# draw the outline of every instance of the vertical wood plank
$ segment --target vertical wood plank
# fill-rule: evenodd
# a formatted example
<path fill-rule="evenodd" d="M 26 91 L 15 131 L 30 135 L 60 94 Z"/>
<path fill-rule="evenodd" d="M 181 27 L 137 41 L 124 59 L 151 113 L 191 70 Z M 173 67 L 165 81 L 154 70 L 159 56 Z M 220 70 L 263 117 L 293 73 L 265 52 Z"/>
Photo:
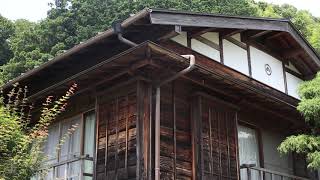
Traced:
<path fill-rule="evenodd" d="M 238 112 L 235 113 L 235 118 L 233 122 L 235 123 L 234 134 L 235 132 L 235 140 L 234 138 L 235 144 L 236 158 L 237 170 L 236 168 L 237 174 L 237 179 L 240 180 L 240 170 L 239 166 L 240 168 L 239 152 L 238 134 Z"/>
<path fill-rule="evenodd" d="M 96 179 L 97 179 L 97 167 L 98 151 L 99 135 L 99 118 L 100 120 L 99 115 L 99 110 L 98 99 L 96 95 L 95 93 L 95 122 L 96 120 L 94 130 L 95 134 L 94 135 L 95 143 L 94 162 L 93 166 L 94 170 L 93 173 L 93 178 Z"/>
<path fill-rule="evenodd" d="M 136 143 L 137 141 L 136 150 L 136 154 L 137 158 L 136 163 L 136 179 L 139 180 L 141 179 L 140 170 L 141 166 L 140 161 L 141 155 L 140 151 L 141 147 L 140 129 L 141 131 L 140 122 L 141 117 L 140 119 L 141 113 L 140 111 L 141 107 L 141 98 L 142 94 L 141 93 L 141 83 L 139 80 L 137 83 L 137 109 L 136 126 Z"/>
<path fill-rule="evenodd" d="M 126 100 L 126 108 L 127 106 L 126 112 L 125 129 L 125 142 L 126 140 L 125 145 L 125 171 L 128 176 L 128 136 L 129 136 L 128 132 L 129 112 L 130 114 L 129 109 L 129 98 L 127 95 Z"/>
<path fill-rule="evenodd" d="M 199 168 L 200 179 L 202 179 L 202 178 L 204 174 L 203 175 L 204 164 L 203 159 L 204 161 L 203 156 L 203 147 L 202 130 L 203 126 L 202 125 L 202 98 L 200 97 L 198 97 L 199 114 L 198 118 L 195 120 L 198 121 L 197 128 L 199 128 L 199 130 L 197 136 L 199 139 L 200 146 L 199 151 L 201 153 L 197 154 L 199 155 L 200 164 Z"/>
<path fill-rule="evenodd" d="M 285 93 L 288 94 L 288 87 L 286 74 L 285 65 L 285 64 L 282 60 L 283 71 L 284 85 L 285 89 Z"/>
<path fill-rule="evenodd" d="M 223 38 L 220 32 L 219 35 L 219 39 L 220 53 L 220 60 L 221 64 L 224 64 L 224 55 L 223 42 Z"/>
<path fill-rule="evenodd" d="M 189 32 L 187 32 L 187 47 L 190 48 L 191 48 L 192 44 L 191 46 L 191 36 Z"/>
<path fill-rule="evenodd" d="M 197 175 L 198 179 L 234 179 L 238 179 L 239 172 L 238 167 L 237 141 L 232 138 L 236 138 L 236 110 L 218 101 L 212 100 L 209 97 L 205 96 L 204 97 L 200 96 L 199 104 L 193 104 L 200 108 L 198 109 L 201 124 L 198 129 L 199 130 L 198 137 L 200 137 L 199 149 L 200 149 L 199 155 L 195 158 L 200 158 L 198 165 L 197 171 Z M 193 150 L 198 150 L 195 146 Z M 194 114 L 198 111 L 193 110 Z M 197 122 L 196 119 L 192 120 Z M 194 122 L 194 128 L 196 125 Z"/>
<path fill-rule="evenodd" d="M 116 146 L 115 159 L 115 163 L 114 167 L 115 175 L 116 180 L 118 179 L 118 167 L 119 159 L 118 155 L 119 151 L 119 98 L 117 98 L 116 100 L 115 111 L 114 109 L 115 114 L 114 117 L 116 120 L 116 126 L 115 124 L 116 132 Z"/>
<path fill-rule="evenodd" d="M 209 137 L 210 153 L 210 174 L 212 175 L 213 173 L 214 172 L 213 169 L 214 165 L 213 162 L 214 164 L 213 159 L 213 146 L 212 131 L 212 110 L 213 109 L 209 108 L 208 120 L 209 124 Z M 213 177 L 211 175 L 211 177 L 212 179 Z"/>
<path fill-rule="evenodd" d="M 252 77 L 252 72 L 251 57 L 251 53 L 250 46 L 247 42 L 246 46 L 247 52 L 248 68 L 249 72 L 249 76 Z"/>
<path fill-rule="evenodd" d="M 154 176 L 153 172 L 154 172 L 154 152 L 154 115 L 154 99 L 155 101 L 153 94 L 153 87 L 151 84 L 148 89 L 149 105 L 149 112 L 150 110 L 149 117 L 149 153 L 149 157 L 148 176 L 148 180 L 152 180 Z"/>
<path fill-rule="evenodd" d="M 176 173 L 177 168 L 176 164 L 177 158 L 177 147 L 176 130 L 176 105 L 175 88 L 175 82 L 173 82 L 172 85 L 172 102 L 173 118 L 173 148 L 174 158 L 173 162 L 174 168 L 174 180 L 178 179 L 177 178 L 177 171 Z"/>

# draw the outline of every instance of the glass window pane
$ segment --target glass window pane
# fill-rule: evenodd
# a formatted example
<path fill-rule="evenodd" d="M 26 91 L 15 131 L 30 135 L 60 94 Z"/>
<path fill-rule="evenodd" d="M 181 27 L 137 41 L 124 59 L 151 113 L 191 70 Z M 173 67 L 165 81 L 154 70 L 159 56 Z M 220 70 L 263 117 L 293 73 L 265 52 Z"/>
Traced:
<path fill-rule="evenodd" d="M 62 122 L 61 133 L 61 137 L 63 140 L 61 148 L 60 157 L 60 162 L 63 161 L 72 159 L 75 157 L 79 157 L 80 155 L 80 122 L 81 118 L 82 117 L 78 116 L 74 118 L 73 119 Z M 71 132 L 71 134 L 68 134 L 68 132 Z M 74 128 L 74 130 L 70 130 L 73 128 Z"/>
<path fill-rule="evenodd" d="M 90 176 L 84 176 L 84 180 L 92 180 L 94 179 Z"/>
<path fill-rule="evenodd" d="M 44 151 L 44 152 L 46 156 L 46 161 L 48 164 L 52 164 L 57 162 L 57 153 L 56 148 L 59 141 L 59 124 L 57 123 L 55 124 L 54 124 L 49 127 L 47 140 L 45 144 Z"/>
<path fill-rule="evenodd" d="M 238 133 L 239 153 L 239 157 L 240 165 L 247 164 L 259 166 L 259 151 L 258 140 L 257 135 L 255 130 L 247 127 L 242 126 L 238 126 Z M 241 179 L 247 179 L 247 173 L 246 169 L 242 169 L 240 173 L 241 175 Z M 259 173 L 255 172 L 251 175 L 253 180 L 258 179 L 258 174 Z"/>
<path fill-rule="evenodd" d="M 85 160 L 84 163 L 84 173 L 93 174 L 93 161 L 87 160 Z"/>
<path fill-rule="evenodd" d="M 61 123 L 61 138 L 59 139 L 60 143 L 60 152 L 59 157 L 60 157 L 59 161 L 61 162 L 62 161 L 66 161 L 68 159 L 69 145 L 70 141 L 70 137 L 67 136 L 68 130 L 69 129 L 71 125 L 70 121 L 65 121 Z"/>
<path fill-rule="evenodd" d="M 79 179 L 81 166 L 80 161 L 77 161 L 69 164 L 68 173 L 68 179 L 73 180 Z"/>
<path fill-rule="evenodd" d="M 86 113 L 84 117 L 85 122 L 84 137 L 84 155 L 89 155 L 89 157 L 93 157 L 94 156 L 95 138 L 94 140 L 95 130 L 95 113 L 93 110 L 92 112 Z M 84 163 L 84 173 L 93 174 L 93 161 L 85 160 Z"/>
<path fill-rule="evenodd" d="M 70 153 L 71 157 L 69 157 L 69 159 L 75 157 L 79 157 L 80 155 L 80 131 L 81 133 L 80 128 L 81 130 L 80 125 L 81 118 L 80 116 L 73 119 L 72 118 L 71 123 L 69 128 L 73 128 L 75 131 L 71 134 L 70 139 Z"/>
<path fill-rule="evenodd" d="M 95 112 L 93 111 L 88 113 L 84 116 L 85 123 L 85 127 L 84 146 L 84 155 L 88 155 L 91 157 L 93 157 L 95 144 L 94 136 L 95 134 Z"/>
<path fill-rule="evenodd" d="M 59 167 L 55 168 L 56 170 L 56 179 L 65 179 L 66 175 L 66 165 L 60 165 L 62 166 L 57 166 Z"/>

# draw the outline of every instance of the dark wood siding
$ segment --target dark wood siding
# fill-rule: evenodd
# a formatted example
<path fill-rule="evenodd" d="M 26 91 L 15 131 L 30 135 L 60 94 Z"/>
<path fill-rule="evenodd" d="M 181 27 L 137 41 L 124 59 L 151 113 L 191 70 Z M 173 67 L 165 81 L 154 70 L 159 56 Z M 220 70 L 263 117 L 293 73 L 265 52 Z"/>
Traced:
<path fill-rule="evenodd" d="M 188 102 L 186 98 L 180 97 L 175 93 L 175 89 L 172 85 L 169 87 L 165 87 L 161 89 L 161 132 L 160 163 L 161 179 L 192 179 L 192 154 L 191 137 L 190 114 L 190 107 Z"/>
<path fill-rule="evenodd" d="M 194 122 L 197 129 L 195 129 L 195 136 L 197 144 L 195 145 L 198 150 L 195 159 L 197 159 L 197 177 L 203 179 L 237 179 L 238 177 L 237 145 L 236 124 L 236 110 L 227 106 L 223 103 L 221 103 L 217 100 L 212 99 L 209 97 L 200 96 L 196 98 L 195 111 L 196 109 Z M 199 119 L 195 116 L 200 116 Z"/>
<path fill-rule="evenodd" d="M 99 105 L 99 118 L 98 141 L 97 164 L 97 179 L 136 179 L 137 153 L 137 140 L 136 136 L 137 132 L 137 103 L 136 92 L 132 92 L 124 95 L 118 95 L 106 102 Z"/>

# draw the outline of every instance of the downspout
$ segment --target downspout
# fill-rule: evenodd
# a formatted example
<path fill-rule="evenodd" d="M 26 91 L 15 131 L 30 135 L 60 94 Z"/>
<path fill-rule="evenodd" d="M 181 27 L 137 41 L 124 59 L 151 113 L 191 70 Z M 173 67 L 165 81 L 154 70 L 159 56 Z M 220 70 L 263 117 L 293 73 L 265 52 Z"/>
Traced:
<path fill-rule="evenodd" d="M 183 70 L 179 72 L 173 76 L 160 82 L 156 87 L 156 95 L 155 124 L 155 180 L 160 180 L 160 98 L 161 100 L 160 94 L 160 90 L 161 86 L 180 77 L 181 76 L 186 74 L 194 69 L 195 69 L 195 56 L 193 55 L 180 55 L 183 57 L 189 59 L 189 66 Z M 122 24 L 118 22 L 114 22 L 112 25 L 114 32 L 116 33 L 119 40 L 120 41 L 132 47 L 138 46 L 137 45 L 137 44 L 123 37 L 122 33 L 123 31 L 121 25 Z"/>
<path fill-rule="evenodd" d="M 173 76 L 167 79 L 160 82 L 156 87 L 156 96 L 155 123 L 155 180 L 160 180 L 160 101 L 161 97 L 160 94 L 160 90 L 161 86 L 180 77 L 195 69 L 195 56 L 193 55 L 180 55 L 184 57 L 184 58 L 188 58 L 190 61 L 189 66 L 183 70 L 179 72 Z"/>
<path fill-rule="evenodd" d="M 123 29 L 121 23 L 118 21 L 116 21 L 112 23 L 112 25 L 115 35 L 116 33 L 119 41 L 124 43 L 125 44 L 129 45 L 129 46 L 133 47 L 137 46 L 137 44 L 123 37 Z"/>

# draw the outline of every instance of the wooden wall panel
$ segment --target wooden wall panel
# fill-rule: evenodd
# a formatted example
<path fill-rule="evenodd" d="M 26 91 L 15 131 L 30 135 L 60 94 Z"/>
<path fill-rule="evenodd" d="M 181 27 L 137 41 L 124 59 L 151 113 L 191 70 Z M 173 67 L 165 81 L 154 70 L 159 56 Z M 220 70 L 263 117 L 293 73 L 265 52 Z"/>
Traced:
<path fill-rule="evenodd" d="M 190 114 L 190 106 L 186 98 L 181 96 L 177 97 L 177 91 L 175 91 L 175 87 L 171 84 L 170 86 L 166 86 L 161 89 L 161 127 L 160 134 L 161 132 L 160 151 L 160 163 L 161 179 L 179 179 L 183 180 L 192 179 L 192 152 L 191 137 Z"/>
<path fill-rule="evenodd" d="M 98 139 L 97 166 L 96 172 L 98 180 L 101 179 L 136 179 L 137 153 L 137 100 L 136 93 L 134 92 L 123 95 L 115 96 L 107 102 L 99 104 L 99 116 Z"/>
<path fill-rule="evenodd" d="M 214 100 L 208 97 L 199 96 L 195 105 L 198 112 L 194 113 L 199 115 L 199 117 L 193 116 L 197 124 L 195 127 L 200 127 L 195 131 L 194 136 L 197 140 L 194 142 L 200 142 L 195 145 L 199 152 L 196 156 L 199 158 L 197 172 L 199 179 L 238 179 L 238 174 L 236 130 L 236 110 Z"/>

